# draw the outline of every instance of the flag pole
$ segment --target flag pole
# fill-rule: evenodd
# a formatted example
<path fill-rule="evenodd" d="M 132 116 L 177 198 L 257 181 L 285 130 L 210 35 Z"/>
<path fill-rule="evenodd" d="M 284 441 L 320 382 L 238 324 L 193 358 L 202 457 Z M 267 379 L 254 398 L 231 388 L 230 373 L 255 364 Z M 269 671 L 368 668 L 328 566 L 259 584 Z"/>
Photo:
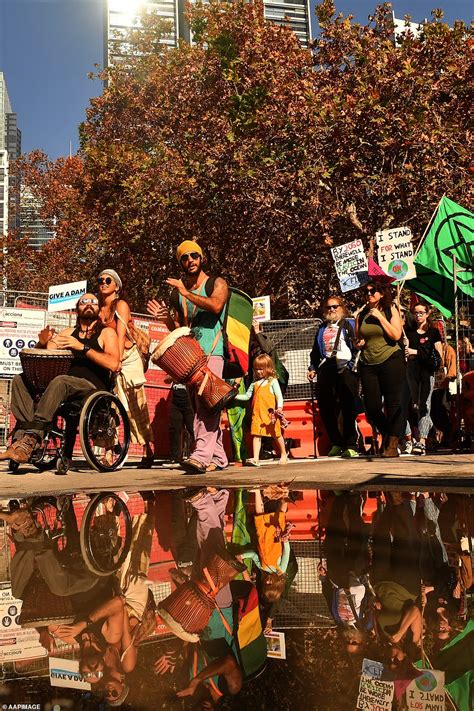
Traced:
<path fill-rule="evenodd" d="M 458 299 L 457 276 L 457 258 L 455 254 L 452 255 L 453 263 L 453 278 L 454 300 L 455 339 L 456 367 L 456 415 L 457 437 L 461 438 L 461 413 L 460 409 L 461 385 L 460 355 L 459 350 L 459 310 Z M 459 448 L 459 441 L 456 445 L 456 449 Z"/>
<path fill-rule="evenodd" d="M 444 193 L 438 203 L 423 233 L 423 234 L 418 243 L 415 250 L 413 259 L 416 259 L 416 255 L 417 256 L 431 227 L 436 215 L 443 200 L 446 196 L 446 193 Z M 406 279 L 403 279 L 400 283 L 401 290 L 403 290 L 405 283 Z"/>

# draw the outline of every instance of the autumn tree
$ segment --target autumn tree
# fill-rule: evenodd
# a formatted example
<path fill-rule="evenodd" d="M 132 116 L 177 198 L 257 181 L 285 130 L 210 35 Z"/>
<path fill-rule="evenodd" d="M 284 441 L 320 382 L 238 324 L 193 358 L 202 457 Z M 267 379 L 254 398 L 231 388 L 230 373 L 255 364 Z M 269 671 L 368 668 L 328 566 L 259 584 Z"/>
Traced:
<path fill-rule="evenodd" d="M 274 316 L 310 316 L 328 289 L 337 286 L 328 248 L 360 236 L 367 244 L 378 228 L 407 224 L 418 237 L 443 193 L 460 203 L 467 201 L 469 157 L 468 108 L 470 31 L 460 22 L 449 28 L 438 11 L 417 38 L 408 32 L 395 44 L 390 5 L 380 5 L 365 26 L 335 13 L 332 2 L 326 0 L 317 8 L 321 32 L 311 51 L 302 49 L 290 29 L 265 22 L 262 3 L 212 1 L 188 10 L 195 44 L 169 49 L 159 42 L 165 29 L 154 15 L 143 15 L 141 29 L 133 29 L 123 48 L 123 60 L 108 71 L 108 87 L 90 103 L 82 129 L 80 155 L 53 163 L 36 153 L 23 162 L 23 174 L 44 201 L 45 213 L 56 216 L 57 236 L 39 257 L 38 278 L 45 286 L 58 275 L 92 275 L 111 264 L 123 275 L 135 308 L 141 308 L 150 294 L 166 297 L 165 276 L 178 273 L 173 252 L 178 241 L 196 237 L 208 253 L 211 270 L 253 295 L 271 294 Z"/>

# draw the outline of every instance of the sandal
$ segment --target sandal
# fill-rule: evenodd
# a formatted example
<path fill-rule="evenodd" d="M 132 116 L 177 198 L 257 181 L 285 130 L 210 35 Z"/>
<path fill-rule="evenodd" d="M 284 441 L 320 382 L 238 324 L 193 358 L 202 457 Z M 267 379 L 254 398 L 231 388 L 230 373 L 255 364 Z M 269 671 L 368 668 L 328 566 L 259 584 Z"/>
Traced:
<path fill-rule="evenodd" d="M 211 462 L 206 468 L 206 472 L 209 473 L 209 472 L 222 471 L 224 470 L 224 467 L 218 465 L 213 462 Z"/>

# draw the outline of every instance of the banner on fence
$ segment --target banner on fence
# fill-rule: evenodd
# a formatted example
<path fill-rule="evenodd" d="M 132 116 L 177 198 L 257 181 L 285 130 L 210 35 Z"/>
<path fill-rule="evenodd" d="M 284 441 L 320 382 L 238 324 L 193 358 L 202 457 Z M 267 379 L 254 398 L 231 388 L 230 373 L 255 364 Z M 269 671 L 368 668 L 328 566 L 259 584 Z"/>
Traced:
<path fill-rule="evenodd" d="M 416 270 L 414 262 L 415 255 L 412 240 L 412 234 L 409 227 L 397 227 L 383 230 L 376 233 L 376 242 L 378 246 L 378 259 L 379 265 L 384 271 L 388 275 L 397 281 L 400 281 L 416 277 Z"/>
<path fill-rule="evenodd" d="M 330 249 L 334 262 L 337 275 L 340 282 L 342 293 L 350 291 L 360 287 L 369 282 L 368 269 L 368 262 L 363 245 L 362 240 L 359 239 Z"/>
<path fill-rule="evenodd" d="M 28 309 L 0 308 L 0 376 L 11 376 L 23 372 L 19 356 L 20 351 L 24 348 L 33 348 L 38 340 L 38 333 L 44 328 L 46 312 L 42 310 Z"/>
<path fill-rule="evenodd" d="M 74 660 L 52 657 L 49 658 L 49 670 L 51 686 L 60 687 L 64 687 L 83 690 L 91 690 L 91 684 L 84 679 L 79 670 L 79 660 Z"/>
<path fill-rule="evenodd" d="M 5 662 L 14 662 L 20 660 L 33 659 L 47 656 L 47 651 L 40 643 L 39 638 L 39 634 L 35 628 L 22 628 L 19 623 L 19 617 L 22 605 L 22 601 L 13 597 L 10 582 L 1 584 L 0 591 L 0 661 Z"/>
<path fill-rule="evenodd" d="M 87 281 L 85 280 L 59 285 L 49 286 L 48 299 L 48 312 L 64 311 L 69 310 L 74 310 L 79 297 L 87 292 Z"/>

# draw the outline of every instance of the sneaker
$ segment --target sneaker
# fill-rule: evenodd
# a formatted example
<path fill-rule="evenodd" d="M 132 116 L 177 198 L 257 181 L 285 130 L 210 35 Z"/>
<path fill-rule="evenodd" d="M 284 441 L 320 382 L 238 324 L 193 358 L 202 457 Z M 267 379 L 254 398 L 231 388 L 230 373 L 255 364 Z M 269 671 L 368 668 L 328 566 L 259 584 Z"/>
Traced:
<path fill-rule="evenodd" d="M 413 453 L 413 449 L 414 445 L 413 440 L 405 440 L 402 447 L 401 451 L 401 455 L 410 455 Z"/>
<path fill-rule="evenodd" d="M 340 456 L 342 454 L 343 450 L 343 448 L 339 446 L 333 445 L 327 456 L 330 457 Z"/>
<path fill-rule="evenodd" d="M 424 444 L 420 442 L 416 442 L 412 449 L 412 454 L 420 456 L 424 456 L 426 453 L 426 448 Z"/>
<path fill-rule="evenodd" d="M 22 438 L 12 443 L 5 452 L 1 455 L 0 459 L 10 459 L 15 462 L 20 463 L 27 463 L 30 459 L 32 453 L 38 443 L 38 438 L 33 434 L 25 434 Z"/>
<path fill-rule="evenodd" d="M 260 463 L 255 460 L 256 459 L 251 458 L 246 460 L 246 465 L 249 466 L 256 467 L 260 467 Z"/>
<path fill-rule="evenodd" d="M 344 458 L 357 458 L 359 457 L 359 453 L 355 450 L 351 448 L 349 448 L 342 452 L 341 457 Z"/>

